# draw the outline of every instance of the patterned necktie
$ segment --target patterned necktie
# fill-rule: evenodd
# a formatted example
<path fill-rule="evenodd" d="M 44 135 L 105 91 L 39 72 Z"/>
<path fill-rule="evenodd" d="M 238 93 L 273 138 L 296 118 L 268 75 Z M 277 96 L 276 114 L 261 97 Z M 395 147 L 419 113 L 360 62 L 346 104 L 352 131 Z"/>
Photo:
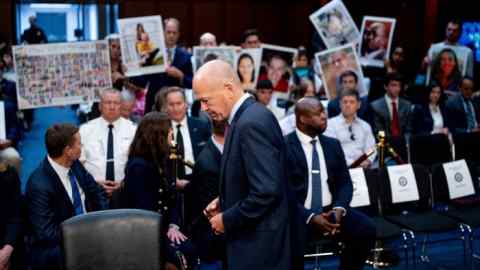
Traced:
<path fill-rule="evenodd" d="M 467 125 L 468 125 L 467 129 L 470 130 L 474 129 L 476 126 L 475 120 L 474 113 L 472 109 L 472 104 L 470 100 L 465 99 L 466 114 L 467 118 Z"/>
<path fill-rule="evenodd" d="M 84 210 L 82 204 L 81 197 L 78 185 L 77 186 L 77 182 L 72 170 L 69 170 L 68 174 L 72 190 L 72 194 L 73 206 L 75 211 L 75 215 L 79 215 L 84 213 Z"/>
<path fill-rule="evenodd" d="M 114 146 L 113 148 L 114 143 L 113 132 L 112 130 L 114 126 L 111 124 L 108 125 L 109 131 L 108 136 L 107 147 L 106 168 L 106 180 L 113 181 L 115 180 L 114 169 Z"/>
<path fill-rule="evenodd" d="M 311 210 L 317 213 L 322 213 L 322 187 L 320 169 L 320 165 L 319 156 L 316 148 L 316 144 L 317 140 L 312 140 L 311 143 L 313 148 L 312 155 L 311 177 L 312 179 L 312 195 Z"/>
<path fill-rule="evenodd" d="M 392 112 L 391 131 L 391 136 L 396 137 L 400 136 L 401 134 L 400 130 L 400 126 L 397 108 L 396 103 L 395 101 L 392 101 Z"/>

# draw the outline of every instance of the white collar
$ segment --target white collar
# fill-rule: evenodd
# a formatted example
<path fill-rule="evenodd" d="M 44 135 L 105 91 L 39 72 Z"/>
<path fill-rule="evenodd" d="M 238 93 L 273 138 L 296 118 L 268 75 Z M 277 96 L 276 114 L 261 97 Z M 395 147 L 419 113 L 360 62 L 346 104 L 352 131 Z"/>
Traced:
<path fill-rule="evenodd" d="M 399 97 L 395 98 L 397 99 L 393 99 L 387 94 L 385 94 L 385 99 L 387 103 L 387 104 L 391 105 L 392 102 L 396 102 L 397 107 L 398 105 Z"/>
<path fill-rule="evenodd" d="M 234 104 L 234 105 L 231 111 L 229 116 L 228 123 L 231 124 L 233 120 L 235 115 L 239 109 L 240 107 L 244 102 L 244 101 L 250 97 L 250 94 L 246 93 Z"/>
<path fill-rule="evenodd" d="M 100 117 L 100 121 L 103 126 L 107 128 L 108 128 L 109 125 L 112 124 L 115 129 L 116 126 L 117 128 L 119 124 L 122 119 L 122 117 L 119 117 L 118 119 L 111 123 L 107 121 L 106 119 L 101 116 Z"/>
<path fill-rule="evenodd" d="M 61 165 L 55 161 L 48 155 L 47 154 L 47 158 L 50 164 L 54 170 L 60 178 L 65 177 L 67 177 L 70 170 L 70 168 L 65 167 L 62 165 Z"/>
<path fill-rule="evenodd" d="M 213 134 L 211 138 L 213 143 L 220 152 L 220 153 L 224 153 L 223 152 L 224 145 L 220 143 L 215 139 L 215 134 L 214 136 Z"/>
<path fill-rule="evenodd" d="M 317 140 L 318 143 L 319 141 L 318 135 L 313 138 L 299 130 L 297 127 L 296 130 L 295 129 L 298 138 L 302 144 L 309 145 L 311 145 L 311 141 L 313 140 Z"/>
<path fill-rule="evenodd" d="M 344 113 L 340 113 L 338 117 L 342 120 L 342 122 L 349 125 L 349 124 L 343 114 Z M 358 120 L 358 118 L 356 114 L 355 114 L 354 118 L 351 124 L 356 123 Z"/>
<path fill-rule="evenodd" d="M 171 119 L 172 127 L 175 127 L 176 128 L 179 123 L 181 126 L 182 127 L 187 127 L 187 116 L 185 116 L 180 122 L 174 121 L 176 120 L 172 120 Z"/>

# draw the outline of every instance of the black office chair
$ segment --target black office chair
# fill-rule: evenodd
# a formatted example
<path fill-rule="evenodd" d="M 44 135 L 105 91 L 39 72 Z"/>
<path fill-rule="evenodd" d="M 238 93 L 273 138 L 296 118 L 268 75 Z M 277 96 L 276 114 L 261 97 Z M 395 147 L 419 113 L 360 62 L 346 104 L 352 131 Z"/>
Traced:
<path fill-rule="evenodd" d="M 473 132 L 471 133 L 458 133 L 453 136 L 453 139 L 455 147 L 455 160 L 459 160 L 464 159 L 469 160 L 475 162 L 477 166 L 480 164 L 480 151 L 477 150 L 480 149 L 480 132 Z"/>
<path fill-rule="evenodd" d="M 476 171 L 471 163 L 467 163 L 470 174 L 472 178 L 475 194 L 461 198 L 455 199 L 450 199 L 446 175 L 442 164 L 438 164 L 433 167 L 432 174 L 432 183 L 435 203 L 439 206 L 440 213 L 450 217 L 465 225 L 464 226 L 469 234 L 468 240 L 469 240 L 471 256 L 474 250 L 473 243 L 474 236 L 472 228 L 480 228 L 480 195 L 479 190 L 480 190 L 477 178 L 478 176 Z"/>
<path fill-rule="evenodd" d="M 162 268 L 164 253 L 161 247 L 162 217 L 157 213 L 143 210 L 131 209 L 119 209 L 94 212 L 74 217 L 65 221 L 61 225 L 61 247 L 63 254 L 63 269 L 68 270 L 94 269 L 113 270 L 157 270 Z"/>
<path fill-rule="evenodd" d="M 430 167 L 435 164 L 440 163 L 452 161 L 452 155 L 450 142 L 447 135 L 443 134 L 433 134 L 431 135 L 417 135 L 410 138 L 409 148 L 410 154 L 410 163 L 415 164 L 420 164 L 425 166 Z"/>
<path fill-rule="evenodd" d="M 427 244 L 432 244 L 440 241 L 453 240 L 457 240 L 462 241 L 465 250 L 467 242 L 465 238 L 465 229 L 460 223 L 453 219 L 433 211 L 430 175 L 425 167 L 420 165 L 413 165 L 413 169 L 417 184 L 419 196 L 419 200 L 400 203 L 393 203 L 392 198 L 392 192 L 387 168 L 381 169 L 380 174 L 379 183 L 383 189 L 382 193 L 383 211 L 386 219 L 402 227 L 412 231 L 417 235 L 421 233 L 426 234 L 422 243 L 422 247 L 420 257 L 421 261 L 425 262 L 429 262 L 430 260 L 427 254 Z M 429 241 L 429 234 L 450 231 L 453 230 L 459 230 L 459 236 L 452 239 L 444 239 L 437 241 Z"/>

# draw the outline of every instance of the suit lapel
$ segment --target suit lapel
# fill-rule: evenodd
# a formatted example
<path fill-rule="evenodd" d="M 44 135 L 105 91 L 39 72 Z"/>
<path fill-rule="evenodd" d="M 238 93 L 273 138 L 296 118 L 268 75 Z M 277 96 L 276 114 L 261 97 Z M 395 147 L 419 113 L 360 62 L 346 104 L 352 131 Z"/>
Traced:
<path fill-rule="evenodd" d="M 243 112 L 251 105 L 255 103 L 254 99 L 253 98 L 249 98 L 245 100 L 236 113 L 227 133 L 227 137 L 225 142 L 224 149 L 222 156 L 220 175 L 220 193 L 222 193 L 224 180 L 225 170 L 226 163 L 231 149 L 231 143 L 233 136 L 234 138 L 235 130 L 236 122 L 237 122 Z"/>
<path fill-rule="evenodd" d="M 197 151 L 197 146 L 199 142 L 198 129 L 195 122 L 189 117 L 187 117 L 188 129 L 191 141 L 191 145 L 193 152 L 194 158 L 196 158 L 197 157 L 199 153 Z"/>
<path fill-rule="evenodd" d="M 60 178 L 53 168 L 49 162 L 47 158 L 43 161 L 43 165 L 45 172 L 49 175 L 56 192 L 59 196 L 65 203 L 64 205 L 69 208 L 69 212 L 73 212 L 73 205 L 71 200 Z"/>
<path fill-rule="evenodd" d="M 289 142 L 292 146 L 292 148 L 290 149 L 294 149 L 294 154 L 296 158 L 294 158 L 300 162 L 299 166 L 300 165 L 301 167 L 301 171 L 306 172 L 306 174 L 304 178 L 304 182 L 305 190 L 307 190 L 308 184 L 308 165 L 307 160 L 300 141 L 296 133 L 293 133 L 291 138 Z"/>

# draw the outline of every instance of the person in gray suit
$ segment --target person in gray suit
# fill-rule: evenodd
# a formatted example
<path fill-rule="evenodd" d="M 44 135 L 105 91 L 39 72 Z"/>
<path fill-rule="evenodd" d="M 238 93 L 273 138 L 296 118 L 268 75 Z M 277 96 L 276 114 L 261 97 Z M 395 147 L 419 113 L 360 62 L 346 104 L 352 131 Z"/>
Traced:
<path fill-rule="evenodd" d="M 374 101 L 371 105 L 373 110 L 374 128 L 376 134 L 380 131 L 385 131 L 387 137 L 401 137 L 411 133 L 411 120 L 413 109 L 412 111 L 413 106 L 410 102 L 400 97 L 399 96 L 403 86 L 403 79 L 401 75 L 397 73 L 391 73 L 387 75 L 384 86 L 386 91 L 385 96 Z"/>

